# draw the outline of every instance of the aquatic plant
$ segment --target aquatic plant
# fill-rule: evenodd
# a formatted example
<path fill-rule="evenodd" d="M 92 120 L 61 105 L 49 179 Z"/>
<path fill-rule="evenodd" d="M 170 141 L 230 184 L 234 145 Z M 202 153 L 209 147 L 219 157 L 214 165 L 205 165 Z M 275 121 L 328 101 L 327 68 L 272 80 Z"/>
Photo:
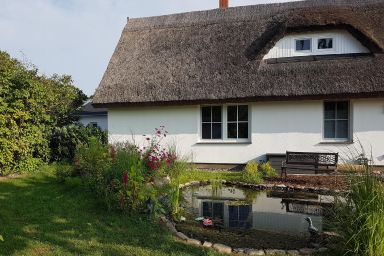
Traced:
<path fill-rule="evenodd" d="M 261 183 L 262 179 L 262 175 L 260 171 L 259 173 L 258 167 L 258 163 L 255 162 L 257 161 L 251 161 L 249 162 L 248 162 L 243 171 L 243 177 L 244 181 L 251 183 Z"/>
<path fill-rule="evenodd" d="M 336 208 L 335 214 L 336 226 L 337 232 L 342 236 L 344 245 L 343 252 L 346 255 L 361 255 L 374 256 L 381 255 L 384 251 L 384 220 L 383 216 L 384 212 L 384 185 L 376 176 L 372 174 L 372 168 L 366 165 L 364 174 L 351 178 L 350 191 L 346 198 L 346 203 L 339 203 Z"/>

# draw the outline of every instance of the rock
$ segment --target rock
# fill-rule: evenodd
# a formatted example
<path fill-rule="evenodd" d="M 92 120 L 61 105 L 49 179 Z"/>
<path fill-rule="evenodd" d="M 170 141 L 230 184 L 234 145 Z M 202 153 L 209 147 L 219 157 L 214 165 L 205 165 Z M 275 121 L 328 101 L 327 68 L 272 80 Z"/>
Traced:
<path fill-rule="evenodd" d="M 282 184 L 278 184 L 280 185 L 276 185 L 274 188 L 281 190 L 284 190 L 288 187 Z"/>
<path fill-rule="evenodd" d="M 210 248 L 208 247 L 212 247 L 213 244 L 211 242 L 205 241 L 204 240 L 203 247 Z"/>
<path fill-rule="evenodd" d="M 286 251 L 287 255 L 297 255 L 295 256 L 299 255 L 299 251 L 297 250 L 288 250 Z"/>
<path fill-rule="evenodd" d="M 313 255 L 316 251 L 315 249 L 309 248 L 303 248 L 299 250 L 300 255 Z"/>
<path fill-rule="evenodd" d="M 176 232 L 175 235 L 179 238 L 183 240 L 187 240 L 188 238 L 184 233 L 180 232 Z"/>
<path fill-rule="evenodd" d="M 166 226 L 170 232 L 176 234 L 178 232 L 173 224 L 169 221 L 167 221 L 166 224 Z"/>
<path fill-rule="evenodd" d="M 228 246 L 221 244 L 217 244 L 219 243 L 215 244 L 212 247 L 217 251 L 220 253 L 225 253 L 230 254 L 232 252 L 232 248 Z"/>
<path fill-rule="evenodd" d="M 234 248 L 233 251 L 233 253 L 239 254 L 242 253 L 246 253 L 244 252 L 248 249 L 244 248 Z"/>
<path fill-rule="evenodd" d="M 201 242 L 199 240 L 188 238 L 186 242 L 187 242 L 187 244 L 199 246 L 201 245 Z"/>
<path fill-rule="evenodd" d="M 164 176 L 166 177 L 155 177 L 153 180 L 155 186 L 157 187 L 161 187 L 165 185 L 167 185 L 171 183 L 171 180 L 169 176 Z"/>
<path fill-rule="evenodd" d="M 180 221 L 186 221 L 186 217 L 182 216 L 180 217 Z"/>
<path fill-rule="evenodd" d="M 286 255 L 286 254 L 285 250 L 269 249 L 267 250 L 265 250 L 265 254 L 268 255 Z"/>
<path fill-rule="evenodd" d="M 191 183 L 190 181 L 190 186 L 196 186 L 200 185 L 200 181 L 192 181 Z"/>
<path fill-rule="evenodd" d="M 322 252 L 320 253 L 328 251 L 328 248 L 324 247 L 322 247 L 318 249 L 318 252 Z"/>
<path fill-rule="evenodd" d="M 310 243 L 311 247 L 316 248 L 316 249 L 320 247 L 320 244 L 316 243 L 311 243 L 311 245 Z"/>
<path fill-rule="evenodd" d="M 167 219 L 163 214 L 160 218 L 160 219 L 163 223 L 167 223 L 168 220 Z"/>
<path fill-rule="evenodd" d="M 264 250 L 248 249 L 246 252 L 247 255 L 265 255 L 265 254 Z"/>

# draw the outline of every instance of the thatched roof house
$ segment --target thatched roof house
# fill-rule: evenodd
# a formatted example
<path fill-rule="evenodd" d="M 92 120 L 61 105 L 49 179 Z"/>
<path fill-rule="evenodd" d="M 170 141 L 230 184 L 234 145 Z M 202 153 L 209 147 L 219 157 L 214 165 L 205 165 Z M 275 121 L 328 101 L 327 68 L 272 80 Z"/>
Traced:
<path fill-rule="evenodd" d="M 314 0 L 308 1 L 227 8 L 154 17 L 129 19 L 94 97 L 93 105 L 97 107 L 108 107 L 110 142 L 124 140 L 147 133 L 159 125 L 166 125 L 170 131 L 170 137 L 179 142 L 182 153 L 193 155 L 193 161 L 201 163 L 243 163 L 251 159 L 265 159 L 265 153 L 283 153 L 287 150 L 298 151 L 341 151 L 330 146 L 343 147 L 354 144 L 354 138 L 359 137 L 373 153 L 379 163 L 384 164 L 384 0 Z"/>
<path fill-rule="evenodd" d="M 324 98 L 344 96 L 353 97 L 375 97 L 384 95 L 384 58 L 382 54 L 384 46 L 384 1 L 380 0 L 343 1 L 320 0 L 229 8 L 146 18 L 130 19 L 124 29 L 120 40 L 94 98 L 94 104 L 111 106 L 115 105 L 148 104 L 152 105 L 165 104 L 188 104 L 225 101 L 273 100 L 307 98 Z M 341 27 L 347 29 L 363 43 L 371 51 L 371 55 L 352 58 L 319 59 L 290 63 L 267 64 L 262 58 L 284 35 L 295 30 L 308 30 Z"/>

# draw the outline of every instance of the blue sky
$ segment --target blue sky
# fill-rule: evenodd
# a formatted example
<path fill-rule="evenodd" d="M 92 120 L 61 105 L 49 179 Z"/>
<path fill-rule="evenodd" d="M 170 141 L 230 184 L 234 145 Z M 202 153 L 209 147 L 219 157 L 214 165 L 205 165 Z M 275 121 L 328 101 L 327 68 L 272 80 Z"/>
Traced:
<path fill-rule="evenodd" d="M 92 95 L 97 87 L 105 70 L 128 17 L 142 17 L 217 8 L 219 0 L 0 0 L 0 29 L 1 33 L 0 50 L 6 51 L 16 58 L 36 65 L 42 73 L 49 75 L 55 73 L 72 75 L 75 85 L 82 89 L 87 95 Z M 236 6 L 265 3 L 286 2 L 283 0 L 230 0 L 230 6 Z"/>

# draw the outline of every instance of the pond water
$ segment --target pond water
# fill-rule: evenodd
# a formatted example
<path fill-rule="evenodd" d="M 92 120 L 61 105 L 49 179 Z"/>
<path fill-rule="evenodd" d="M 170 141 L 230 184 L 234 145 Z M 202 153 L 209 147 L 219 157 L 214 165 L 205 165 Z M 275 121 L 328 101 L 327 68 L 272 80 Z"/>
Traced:
<path fill-rule="evenodd" d="M 212 219 L 214 228 L 222 230 L 230 230 L 265 231 L 274 233 L 285 234 L 298 237 L 309 237 L 308 224 L 305 217 L 310 217 L 314 225 L 319 231 L 323 231 L 323 223 L 327 210 L 334 202 L 335 197 L 310 193 L 294 192 L 272 191 L 258 191 L 250 189 L 227 186 L 213 187 L 209 185 L 208 186 L 190 187 L 183 191 L 183 199 L 182 204 L 187 221 L 190 225 L 201 226 L 203 225 L 194 219 L 199 217 L 203 217 Z"/>

